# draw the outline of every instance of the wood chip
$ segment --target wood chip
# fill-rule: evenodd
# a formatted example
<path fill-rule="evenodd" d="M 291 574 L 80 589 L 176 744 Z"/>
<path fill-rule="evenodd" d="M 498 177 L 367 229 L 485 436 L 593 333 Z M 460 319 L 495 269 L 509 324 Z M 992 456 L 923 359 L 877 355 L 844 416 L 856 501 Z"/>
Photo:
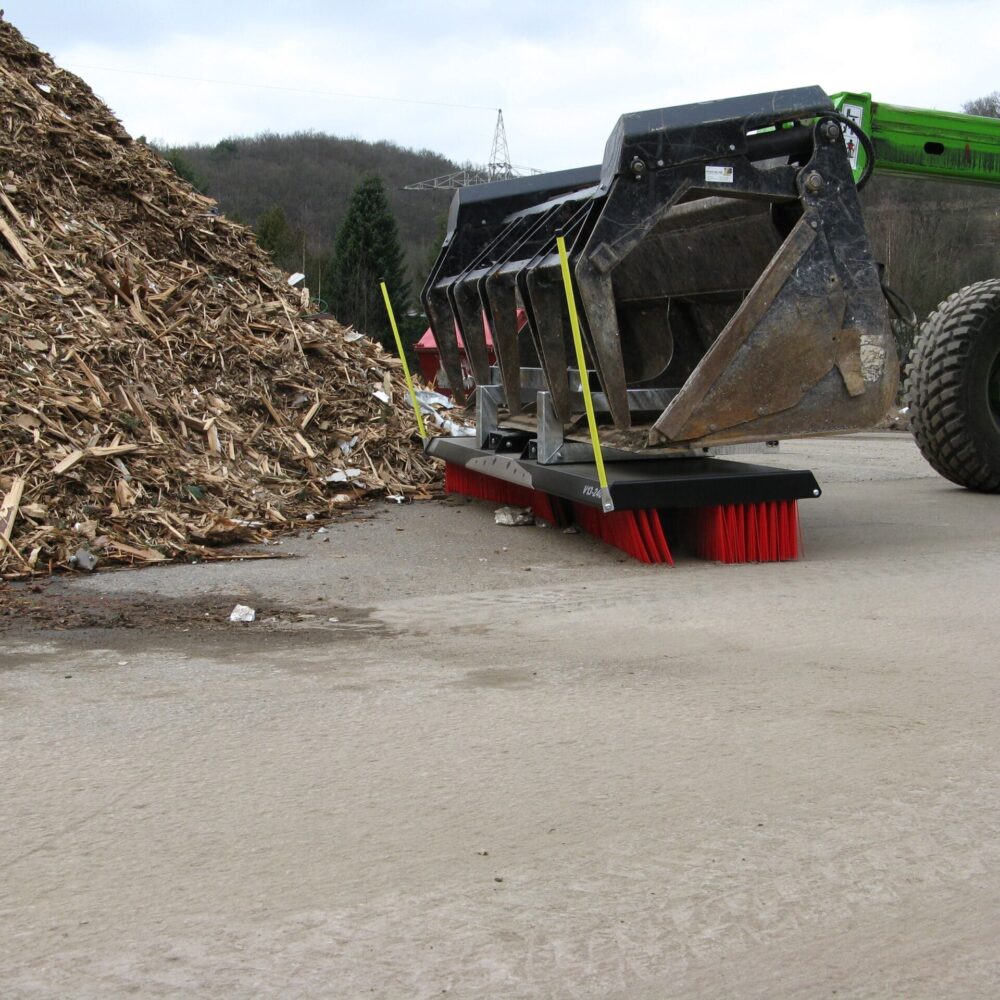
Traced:
<path fill-rule="evenodd" d="M 17 476 L 0 505 L 0 534 L 6 541 L 10 540 L 15 520 L 17 516 L 26 481 L 23 477 Z"/>
<path fill-rule="evenodd" d="M 60 476 L 67 472 L 82 459 L 84 458 L 85 452 L 81 448 L 73 451 L 59 462 L 51 471 L 53 476 Z"/>

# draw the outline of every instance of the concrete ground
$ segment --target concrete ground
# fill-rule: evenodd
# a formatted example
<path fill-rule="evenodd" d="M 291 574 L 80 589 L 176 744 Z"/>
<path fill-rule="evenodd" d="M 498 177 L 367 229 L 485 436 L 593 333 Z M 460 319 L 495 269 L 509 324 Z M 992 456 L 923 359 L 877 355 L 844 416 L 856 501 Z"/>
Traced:
<path fill-rule="evenodd" d="M 122 627 L 50 630 L 17 620 L 0 637 L 0 995 L 6 998 L 217 997 L 546 998 L 973 998 L 1000 994 L 1000 829 L 997 583 L 1000 578 L 1000 498 L 959 491 L 929 471 L 906 435 L 887 434 L 785 444 L 770 463 L 813 468 L 826 493 L 801 505 L 806 558 L 795 564 L 725 567 L 683 559 L 675 569 L 636 565 L 590 539 L 549 529 L 495 527 L 489 504 L 373 505 L 363 517 L 284 542 L 300 559 L 112 572 L 55 584 L 44 596 L 112 610 Z M 265 610 L 253 626 L 217 620 L 237 599 Z"/>

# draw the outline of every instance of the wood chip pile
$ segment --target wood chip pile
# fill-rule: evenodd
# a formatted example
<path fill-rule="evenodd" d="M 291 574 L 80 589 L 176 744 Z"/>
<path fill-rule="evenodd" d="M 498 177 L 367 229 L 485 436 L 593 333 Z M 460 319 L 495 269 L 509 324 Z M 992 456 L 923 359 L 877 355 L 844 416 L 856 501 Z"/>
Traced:
<path fill-rule="evenodd" d="M 299 296 L 256 244 L 252 232 L 217 215 L 213 201 L 197 193 L 153 152 L 134 140 L 81 79 L 59 68 L 7 23 L 0 25 L 0 577 L 16 578 L 85 561 L 144 563 L 181 557 L 221 555 L 216 545 L 261 538 L 313 515 L 322 518 L 375 493 L 428 496 L 438 473 L 420 449 L 398 363 L 370 341 L 328 320 L 309 321 Z"/>

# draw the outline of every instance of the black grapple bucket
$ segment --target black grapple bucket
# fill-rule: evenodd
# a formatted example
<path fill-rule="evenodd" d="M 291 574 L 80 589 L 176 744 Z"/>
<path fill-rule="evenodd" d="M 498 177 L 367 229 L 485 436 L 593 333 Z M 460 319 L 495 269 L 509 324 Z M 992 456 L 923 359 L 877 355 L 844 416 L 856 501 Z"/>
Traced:
<path fill-rule="evenodd" d="M 542 409 L 571 436 L 582 418 L 582 378 L 595 394 L 603 442 L 622 451 L 688 452 L 702 447 L 867 428 L 883 415 L 895 394 L 898 364 L 877 266 L 872 257 L 839 118 L 823 90 L 813 87 L 623 115 L 611 134 L 602 165 L 459 190 L 452 205 L 447 238 L 421 297 L 440 349 L 444 374 L 460 402 L 465 399 L 458 331 L 478 384 L 500 384 L 498 419 L 523 430 L 539 420 Z M 556 242 L 559 233 L 566 238 L 588 364 L 585 374 L 577 371 Z M 486 329 L 492 333 L 499 371 L 489 369 Z M 518 330 L 519 307 L 528 321 Z"/>

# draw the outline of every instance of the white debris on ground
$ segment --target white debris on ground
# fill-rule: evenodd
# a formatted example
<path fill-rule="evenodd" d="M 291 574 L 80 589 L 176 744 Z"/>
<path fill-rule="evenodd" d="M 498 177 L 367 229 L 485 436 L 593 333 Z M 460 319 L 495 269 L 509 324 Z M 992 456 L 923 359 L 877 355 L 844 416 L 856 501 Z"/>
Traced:
<path fill-rule="evenodd" d="M 899 407 L 894 405 L 878 424 L 876 429 L 883 430 L 893 430 L 910 431 L 909 410 L 909 406 Z"/>
<path fill-rule="evenodd" d="M 500 508 L 495 511 L 495 524 L 505 526 L 533 526 L 535 523 L 534 515 L 530 508 L 524 508 L 507 506 Z"/>

